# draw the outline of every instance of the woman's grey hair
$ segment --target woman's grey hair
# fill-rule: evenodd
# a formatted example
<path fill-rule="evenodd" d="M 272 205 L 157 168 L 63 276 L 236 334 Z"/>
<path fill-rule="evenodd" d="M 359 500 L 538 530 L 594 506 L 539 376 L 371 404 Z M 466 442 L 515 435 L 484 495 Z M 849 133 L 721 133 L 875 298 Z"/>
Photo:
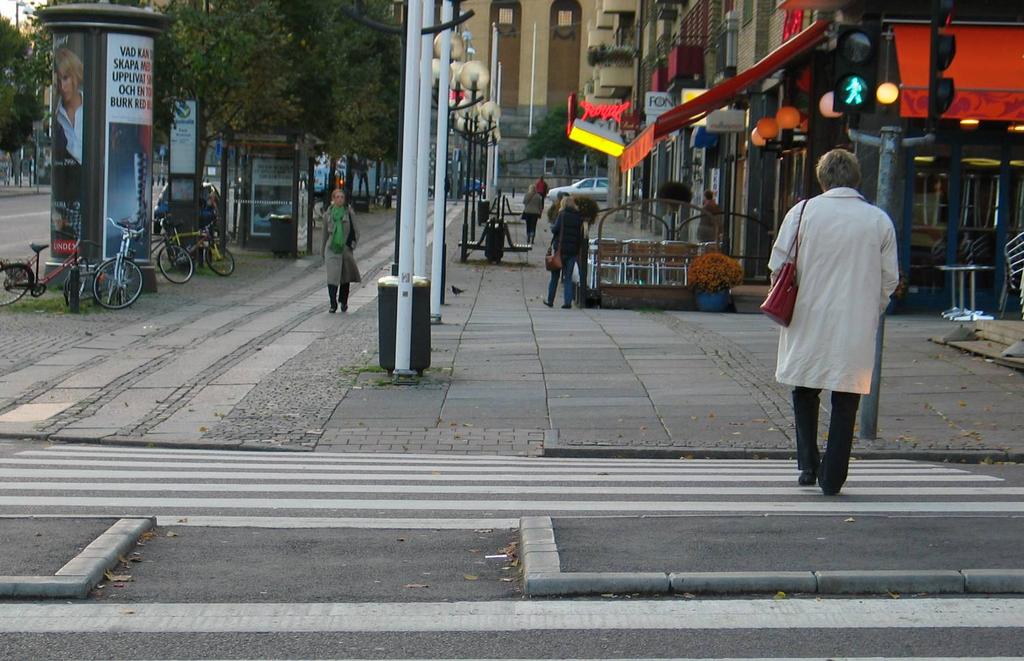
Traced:
<path fill-rule="evenodd" d="M 816 176 L 823 190 L 828 190 L 833 188 L 842 187 L 856 188 L 860 184 L 861 178 L 859 164 L 854 154 L 844 149 L 834 149 L 821 156 L 816 165 Z"/>

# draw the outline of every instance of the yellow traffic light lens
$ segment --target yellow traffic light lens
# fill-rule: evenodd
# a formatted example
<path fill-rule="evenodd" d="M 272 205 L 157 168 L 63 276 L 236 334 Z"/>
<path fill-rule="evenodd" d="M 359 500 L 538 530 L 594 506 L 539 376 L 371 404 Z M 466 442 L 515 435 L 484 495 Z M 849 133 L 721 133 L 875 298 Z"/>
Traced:
<path fill-rule="evenodd" d="M 898 86 L 890 82 L 886 82 L 878 86 L 876 93 L 876 98 L 879 103 L 886 105 L 894 103 L 899 98 L 899 90 Z"/>

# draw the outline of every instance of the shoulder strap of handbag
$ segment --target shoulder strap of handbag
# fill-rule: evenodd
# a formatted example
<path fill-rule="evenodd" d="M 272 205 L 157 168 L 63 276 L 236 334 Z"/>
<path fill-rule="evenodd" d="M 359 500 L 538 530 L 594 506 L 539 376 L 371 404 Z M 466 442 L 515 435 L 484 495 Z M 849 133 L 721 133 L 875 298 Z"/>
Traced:
<path fill-rule="evenodd" d="M 805 200 L 798 217 L 798 220 L 796 234 L 792 245 L 789 252 L 794 254 L 792 261 L 794 265 L 797 263 L 799 248 L 799 237 L 802 220 L 803 215 L 809 200 Z"/>
<path fill-rule="evenodd" d="M 561 254 L 562 247 L 565 230 L 565 219 L 564 215 L 561 219 L 560 231 L 557 246 L 558 244 L 558 254 Z"/>

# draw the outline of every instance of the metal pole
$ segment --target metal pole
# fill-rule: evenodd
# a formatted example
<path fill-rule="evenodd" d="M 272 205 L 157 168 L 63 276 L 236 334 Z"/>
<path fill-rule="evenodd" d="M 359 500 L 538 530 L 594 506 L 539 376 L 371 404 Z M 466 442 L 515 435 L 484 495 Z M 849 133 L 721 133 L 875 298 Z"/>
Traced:
<path fill-rule="evenodd" d="M 417 161 L 419 165 L 416 174 L 416 210 L 414 234 L 414 275 L 421 277 L 427 276 L 426 252 L 429 164 L 432 75 L 433 36 L 429 34 L 420 36 L 419 122 L 417 140 Z M 422 0 L 422 23 L 424 28 L 429 28 L 433 23 L 433 0 Z"/>
<path fill-rule="evenodd" d="M 407 17 L 405 51 L 403 129 L 402 162 L 400 196 L 400 227 L 398 265 L 398 298 L 397 302 L 394 375 L 396 380 L 411 376 L 415 373 L 410 370 L 413 280 L 413 236 L 415 220 L 415 186 L 410 184 L 415 181 L 417 166 L 418 103 L 419 91 L 418 81 L 420 62 L 420 36 L 422 17 L 422 3 L 415 0 L 410 0 L 406 7 Z"/>
<path fill-rule="evenodd" d="M 492 27 L 490 75 L 490 87 L 488 99 L 497 102 L 497 95 L 499 71 L 498 66 L 498 44 L 499 36 L 497 23 L 492 23 Z M 485 200 L 493 200 L 496 193 L 492 176 L 494 165 L 495 151 L 485 145 L 486 155 L 485 175 L 482 177 L 485 188 Z"/>
<path fill-rule="evenodd" d="M 880 133 L 878 174 L 876 204 L 892 218 L 895 213 L 895 198 L 897 174 L 897 162 L 901 140 L 901 128 L 894 126 L 882 127 Z M 880 376 L 882 365 L 883 345 L 885 325 L 884 311 L 879 317 L 877 326 L 874 365 L 871 383 L 871 391 L 863 400 L 860 412 L 860 438 L 868 440 L 877 439 L 878 414 L 880 395 Z"/>
<path fill-rule="evenodd" d="M 434 192 L 433 237 L 431 268 L 431 323 L 440 324 L 442 316 L 441 311 L 443 289 L 442 270 L 445 258 L 444 244 L 445 238 L 447 196 L 445 189 L 447 170 L 450 67 L 451 51 L 451 30 L 446 30 L 441 35 L 441 44 L 438 90 L 438 98 L 436 132 Z M 453 5 L 451 0 L 444 0 L 442 7 L 441 21 L 446 22 L 453 18 Z"/>
<path fill-rule="evenodd" d="M 535 21 L 533 28 L 532 46 L 531 69 L 530 98 L 528 130 L 528 137 L 532 135 L 533 123 L 534 105 L 536 66 L 537 32 L 537 25 Z"/>
<path fill-rule="evenodd" d="M 496 115 L 493 119 L 493 126 L 497 129 L 500 119 L 502 71 L 502 65 L 499 61 L 497 70 L 496 93 L 494 98 L 497 105 Z M 498 187 L 497 183 L 499 174 L 499 147 L 497 139 L 495 139 L 493 153 L 493 167 L 489 174 L 492 178 L 491 184 L 491 189 L 497 194 Z"/>

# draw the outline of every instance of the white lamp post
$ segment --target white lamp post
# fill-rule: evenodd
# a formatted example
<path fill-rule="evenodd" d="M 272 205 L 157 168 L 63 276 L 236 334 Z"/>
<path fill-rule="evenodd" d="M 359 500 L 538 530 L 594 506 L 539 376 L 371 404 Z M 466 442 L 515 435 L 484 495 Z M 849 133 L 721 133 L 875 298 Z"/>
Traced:
<path fill-rule="evenodd" d="M 419 38 L 420 50 L 419 107 L 417 140 L 416 203 L 416 210 L 414 234 L 414 275 L 420 277 L 427 276 L 426 263 L 426 235 L 428 196 L 431 100 L 433 81 L 431 70 L 432 46 L 433 39 L 428 35 L 421 35 Z M 430 28 L 433 22 L 433 0 L 422 0 L 422 24 L 424 29 Z"/>

